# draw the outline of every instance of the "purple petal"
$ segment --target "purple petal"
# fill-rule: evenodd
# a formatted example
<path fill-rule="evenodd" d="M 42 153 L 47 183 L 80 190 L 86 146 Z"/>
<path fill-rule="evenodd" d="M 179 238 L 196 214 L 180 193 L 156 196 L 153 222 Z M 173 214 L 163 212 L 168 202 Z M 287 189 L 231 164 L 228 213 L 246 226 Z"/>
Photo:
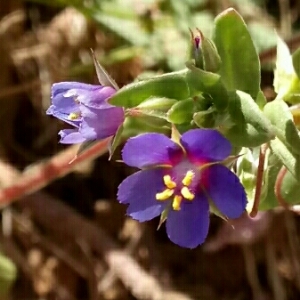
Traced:
<path fill-rule="evenodd" d="M 147 167 L 153 165 L 174 165 L 179 162 L 182 158 L 183 154 L 181 147 L 174 142 L 163 134 L 153 133 L 146 133 L 129 139 L 125 145 L 122 152 L 122 156 L 123 160 L 127 165 L 135 167 L 142 168 Z"/>
<path fill-rule="evenodd" d="M 82 121 L 82 118 L 81 118 L 77 120 L 71 120 L 68 118 L 69 116 L 70 115 L 56 110 L 54 106 L 55 105 L 51 105 L 46 112 L 46 114 L 51 115 L 73 126 L 78 128 L 80 125 Z"/>
<path fill-rule="evenodd" d="M 205 187 L 206 191 L 209 195 L 214 203 L 220 211 L 222 213 L 226 216 L 230 218 L 238 218 L 244 211 L 246 206 L 247 200 L 244 188 L 240 182 L 238 177 L 226 167 L 222 165 L 213 165 L 203 172 L 207 172 L 207 183 Z"/>
<path fill-rule="evenodd" d="M 163 182 L 163 169 L 156 169 L 146 170 L 140 171 L 128 177 L 119 185 L 117 197 L 119 202 L 125 204 L 130 204 L 127 210 L 127 214 L 133 218 L 141 222 L 153 219 L 155 217 L 161 214 L 164 209 L 169 202 L 170 201 L 157 201 L 155 198 L 156 193 L 162 192 L 165 188 Z"/>
<path fill-rule="evenodd" d="M 77 96 L 77 100 L 81 103 L 88 107 L 94 108 L 97 109 L 103 109 L 115 107 L 107 102 L 108 98 L 112 96 L 116 91 L 111 87 L 106 87 L 98 86 L 98 88 L 93 90 L 94 91 L 76 89 L 72 90 L 70 90 L 68 94 L 71 95 L 72 92 L 76 94 Z"/>
<path fill-rule="evenodd" d="M 183 134 L 181 138 L 181 143 L 187 152 L 188 157 L 192 161 L 204 161 L 202 160 L 222 161 L 230 155 L 231 151 L 231 145 L 229 141 L 221 134 L 218 131 L 210 129 L 193 129 L 195 130 L 190 130 Z"/>
<path fill-rule="evenodd" d="M 61 130 L 59 133 L 60 137 L 61 135 L 60 143 L 67 144 L 75 144 L 84 142 L 87 140 L 77 131 L 79 130 L 71 129 L 67 129 L 65 130 Z"/>
<path fill-rule="evenodd" d="M 209 226 L 209 205 L 207 200 L 203 194 L 199 194 L 193 201 L 189 203 L 183 203 L 180 211 L 171 210 L 168 215 L 166 223 L 166 228 L 169 239 L 174 243 L 182 247 L 190 248 L 194 248 L 203 243 L 207 237 Z"/>
<path fill-rule="evenodd" d="M 52 85 L 51 91 L 51 95 L 52 105 L 53 106 L 52 110 L 67 114 L 68 115 L 73 112 L 78 112 L 79 108 L 78 103 L 75 102 L 74 96 L 70 96 L 66 97 L 65 94 L 66 92 L 75 87 L 81 86 L 86 84 L 84 84 L 75 82 L 59 82 L 61 83 L 56 83 Z"/>
<path fill-rule="evenodd" d="M 89 140 L 94 139 L 103 139 L 110 136 L 114 135 L 119 127 L 124 121 L 124 112 L 123 108 L 117 107 L 113 107 L 106 109 L 96 109 L 87 107 L 81 104 L 80 107 L 83 119 L 80 130 L 80 132 L 85 138 Z"/>

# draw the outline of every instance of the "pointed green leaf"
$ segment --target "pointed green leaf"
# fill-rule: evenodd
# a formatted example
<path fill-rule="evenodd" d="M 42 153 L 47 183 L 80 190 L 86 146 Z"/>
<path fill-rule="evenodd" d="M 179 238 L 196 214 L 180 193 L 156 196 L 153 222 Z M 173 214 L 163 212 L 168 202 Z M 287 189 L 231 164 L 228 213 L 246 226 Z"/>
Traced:
<path fill-rule="evenodd" d="M 163 98 L 155 97 L 147 100 L 138 105 L 137 108 L 143 109 L 147 109 L 151 110 L 151 109 L 155 110 L 168 111 L 176 102 L 177 104 L 177 100 L 167 98 Z"/>
<path fill-rule="evenodd" d="M 283 179 L 281 187 L 281 194 L 286 202 L 293 205 L 300 204 L 299 189 L 300 191 L 300 182 L 295 179 L 291 172 L 286 172 Z"/>
<path fill-rule="evenodd" d="M 189 69 L 186 75 L 186 79 L 188 83 L 190 90 L 190 94 L 192 97 L 199 94 L 201 92 L 210 95 L 212 103 L 214 104 L 216 109 L 222 111 L 227 108 L 228 102 L 228 98 L 227 91 L 221 81 L 220 75 L 202 70 L 198 68 L 190 62 L 187 62 L 186 65 Z"/>
<path fill-rule="evenodd" d="M 124 129 L 123 124 L 118 128 L 118 129 L 116 133 L 111 141 L 111 142 L 108 148 L 109 152 L 109 159 L 110 161 L 116 149 L 122 141 L 122 134 Z"/>
<path fill-rule="evenodd" d="M 276 137 L 275 139 L 270 141 L 270 146 L 273 152 L 287 169 L 289 170 L 296 179 L 296 180 L 300 181 L 300 156 L 296 154 L 291 153 L 287 147 Z"/>
<path fill-rule="evenodd" d="M 294 123 L 293 115 L 290 111 L 288 105 L 284 101 L 280 100 L 275 100 L 270 102 L 265 106 L 264 111 L 265 115 L 267 116 L 273 125 L 277 136 L 291 151 L 297 154 L 300 154 L 300 140 L 299 133 Z"/>
<path fill-rule="evenodd" d="M 216 47 L 213 41 L 203 36 L 203 38 L 201 42 L 201 47 L 203 56 L 204 64 L 204 70 L 215 73 L 219 71 L 221 64 L 221 59 L 219 55 Z"/>
<path fill-rule="evenodd" d="M 228 109 L 233 123 L 236 124 L 224 133 L 227 138 L 236 146 L 247 147 L 255 147 L 267 142 L 274 138 L 275 134 L 271 123 L 262 112 L 254 101 L 249 94 L 245 93 L 241 91 L 237 91 L 236 93 L 231 93 Z"/>
<path fill-rule="evenodd" d="M 256 99 L 256 103 L 261 110 L 263 110 L 264 106 L 267 104 L 267 100 L 263 92 L 261 91 L 259 91 L 257 96 Z"/>
<path fill-rule="evenodd" d="M 178 100 L 183 100 L 188 98 L 190 94 L 188 86 L 185 78 L 186 70 L 183 71 L 175 72 L 162 75 L 151 78 L 152 79 L 132 83 L 123 87 L 115 94 L 109 99 L 109 103 L 113 105 L 129 108 L 135 107 L 139 105 L 144 101 L 154 97 L 159 97 Z"/>
<path fill-rule="evenodd" d="M 225 11 L 216 17 L 213 33 L 213 38 L 222 62 L 220 71 L 219 72 L 227 89 L 231 91 L 236 90 L 240 90 L 249 93 L 255 100 L 260 88 L 260 62 L 254 45 L 245 23 L 242 18 L 234 9 L 230 8 Z"/>
<path fill-rule="evenodd" d="M 91 49 L 92 56 L 98 79 L 101 85 L 106 86 L 110 86 L 117 90 L 119 89 L 118 85 L 117 84 L 111 77 L 107 72 L 105 69 L 99 62 L 96 58 L 93 50 Z"/>
<path fill-rule="evenodd" d="M 259 209 L 260 210 L 268 210 L 277 207 L 279 204 L 275 195 L 274 190 L 275 183 L 280 169 L 282 166 L 282 164 L 278 157 L 273 153 L 269 156 L 267 169 L 265 170 L 264 183 L 264 189 L 266 190 L 265 197 L 262 197 L 260 202 Z"/>
<path fill-rule="evenodd" d="M 188 99 L 186 100 L 178 101 L 178 102 L 174 104 L 170 110 L 168 111 L 167 116 L 168 121 L 175 124 L 180 124 L 188 122 L 192 120 L 193 114 L 194 104 L 194 100 L 192 99 Z"/>

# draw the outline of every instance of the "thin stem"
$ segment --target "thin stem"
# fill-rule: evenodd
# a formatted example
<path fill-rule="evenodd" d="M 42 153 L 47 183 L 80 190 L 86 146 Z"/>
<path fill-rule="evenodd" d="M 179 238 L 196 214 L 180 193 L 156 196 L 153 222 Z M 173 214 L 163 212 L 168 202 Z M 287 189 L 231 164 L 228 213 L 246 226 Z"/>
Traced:
<path fill-rule="evenodd" d="M 284 177 L 287 172 L 287 168 L 284 166 L 282 166 L 277 176 L 274 188 L 274 192 L 276 197 L 279 204 L 286 209 L 288 209 L 288 205 L 284 199 L 281 194 L 281 190 L 282 184 Z"/>
<path fill-rule="evenodd" d="M 249 216 L 254 217 L 256 216 L 258 212 L 258 208 L 260 203 L 261 192 L 263 183 L 263 179 L 265 160 L 266 152 L 268 148 L 268 144 L 264 144 L 260 147 L 259 162 L 257 172 L 256 183 L 256 187 L 253 205 L 253 206 Z"/>
<path fill-rule="evenodd" d="M 30 194 L 42 188 L 55 179 L 71 172 L 79 164 L 83 162 L 88 161 L 107 153 L 110 137 L 93 145 L 88 149 L 77 157 L 76 156 L 79 146 L 77 145 L 72 146 L 60 152 L 45 163 L 41 163 L 35 166 L 21 174 L 16 182 L 12 185 L 0 190 L 0 204 L 7 204 L 12 202 L 24 195 Z M 1 162 L 0 168 L 5 172 L 5 168 L 10 170 L 12 167 Z"/>

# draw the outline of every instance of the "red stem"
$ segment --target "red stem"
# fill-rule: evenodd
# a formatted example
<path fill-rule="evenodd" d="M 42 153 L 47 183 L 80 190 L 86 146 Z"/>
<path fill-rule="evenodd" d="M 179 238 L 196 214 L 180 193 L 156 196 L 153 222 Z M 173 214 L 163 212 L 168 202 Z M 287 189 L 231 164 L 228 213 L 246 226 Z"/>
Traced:
<path fill-rule="evenodd" d="M 19 178 L 15 184 L 6 188 L 0 189 L 0 203 L 10 203 L 24 195 L 32 193 L 42 188 L 48 184 L 53 180 L 69 173 L 81 162 L 91 160 L 104 154 L 108 151 L 108 146 L 110 138 L 97 142 L 92 146 L 77 157 L 76 156 L 79 146 L 77 145 L 72 146 L 60 152 L 45 163 L 41 163 L 24 172 Z"/>
<path fill-rule="evenodd" d="M 252 209 L 250 213 L 250 217 L 254 217 L 257 215 L 260 202 L 261 193 L 263 181 L 264 168 L 266 151 L 268 148 L 268 144 L 264 144 L 260 147 L 259 162 L 257 172 L 256 183 L 256 187 L 253 205 Z"/>
<path fill-rule="evenodd" d="M 284 199 L 281 194 L 281 190 L 282 184 L 284 177 L 286 174 L 288 170 L 287 169 L 285 166 L 282 166 L 277 176 L 274 188 L 274 192 L 276 197 L 279 204 L 286 209 L 288 209 L 289 206 L 288 205 Z"/>

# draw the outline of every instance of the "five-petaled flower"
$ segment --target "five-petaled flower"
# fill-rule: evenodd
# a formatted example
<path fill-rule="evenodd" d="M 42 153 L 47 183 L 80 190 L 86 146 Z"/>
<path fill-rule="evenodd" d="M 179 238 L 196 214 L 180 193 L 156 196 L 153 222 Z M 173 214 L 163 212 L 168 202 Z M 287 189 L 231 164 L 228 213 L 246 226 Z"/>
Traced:
<path fill-rule="evenodd" d="M 52 104 L 47 111 L 47 115 L 51 115 L 68 123 L 74 127 L 74 129 L 61 130 L 59 134 L 61 137 L 60 143 L 70 144 L 81 143 L 90 140 L 104 139 L 115 134 L 118 128 L 124 122 L 124 112 L 123 108 L 110 105 L 106 100 L 116 92 L 115 89 L 109 86 L 94 85 L 75 82 L 62 82 L 53 84 L 51 91 Z"/>
<path fill-rule="evenodd" d="M 167 215 L 166 224 L 167 234 L 171 241 L 183 247 L 194 248 L 203 243 L 208 233 L 210 204 L 213 203 L 222 214 L 229 218 L 238 218 L 246 208 L 246 194 L 237 176 L 221 163 L 231 152 L 230 142 L 217 131 L 210 129 L 194 129 L 183 134 L 180 139 L 180 143 L 176 143 L 164 135 L 156 133 L 148 133 L 137 136 L 128 140 L 123 149 L 122 158 L 127 165 L 143 169 L 128 177 L 120 184 L 118 192 L 118 201 L 128 205 L 127 212 L 132 218 L 142 222 L 149 220 L 161 214 Z"/>

